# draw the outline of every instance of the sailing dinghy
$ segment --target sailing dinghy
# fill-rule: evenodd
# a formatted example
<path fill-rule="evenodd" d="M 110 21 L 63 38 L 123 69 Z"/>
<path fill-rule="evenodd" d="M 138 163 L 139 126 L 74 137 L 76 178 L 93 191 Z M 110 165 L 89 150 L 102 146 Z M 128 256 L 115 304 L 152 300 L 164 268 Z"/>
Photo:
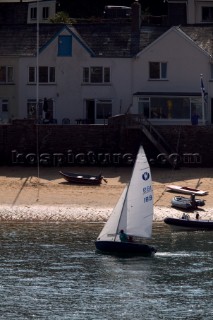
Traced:
<path fill-rule="evenodd" d="M 130 182 L 125 188 L 110 217 L 104 226 L 95 243 L 97 250 L 103 253 L 107 253 L 150 256 L 156 252 L 155 248 L 145 243 L 141 243 L 139 240 L 146 238 L 151 238 L 152 233 L 153 213 L 153 194 L 151 174 L 150 169 L 143 147 L 141 145 L 138 153 Z M 131 240 L 124 242 L 120 241 L 119 233 L 122 229 L 127 234 Z"/>
<path fill-rule="evenodd" d="M 193 194 L 201 196 L 209 194 L 208 193 L 208 191 L 205 191 L 193 188 L 188 187 L 184 187 L 173 185 L 170 185 L 166 186 L 167 190 L 165 191 L 170 191 L 179 193 L 188 194 Z"/>

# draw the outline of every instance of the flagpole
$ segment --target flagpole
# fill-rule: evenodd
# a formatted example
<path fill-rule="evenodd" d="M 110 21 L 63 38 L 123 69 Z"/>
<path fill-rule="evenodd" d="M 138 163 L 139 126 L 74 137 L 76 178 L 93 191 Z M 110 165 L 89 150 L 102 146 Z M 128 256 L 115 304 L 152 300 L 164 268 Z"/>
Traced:
<path fill-rule="evenodd" d="M 204 126 L 205 123 L 205 89 L 203 83 L 203 74 L 200 74 L 201 86 L 202 103 L 202 120 Z"/>
<path fill-rule="evenodd" d="M 36 144 L 37 162 L 37 169 L 38 187 L 38 195 L 37 202 L 39 199 L 39 187 L 40 173 L 39 154 L 39 0 L 37 0 L 37 10 L 36 8 L 37 13 L 36 32 Z"/>

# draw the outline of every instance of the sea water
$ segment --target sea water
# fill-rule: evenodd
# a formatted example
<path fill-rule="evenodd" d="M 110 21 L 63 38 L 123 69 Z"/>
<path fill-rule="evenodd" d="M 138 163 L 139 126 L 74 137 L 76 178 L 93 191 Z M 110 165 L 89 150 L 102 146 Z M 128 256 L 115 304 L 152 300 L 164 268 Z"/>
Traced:
<path fill-rule="evenodd" d="M 173 232 L 163 223 L 154 223 L 152 245 L 156 246 L 158 250 L 155 256 L 150 258 L 140 257 L 125 258 L 108 255 L 98 254 L 95 249 L 94 242 L 104 224 L 98 223 L 47 222 L 33 222 L 29 223 L 19 222 L 0 222 L 0 319 L 13 320 L 36 319 L 111 320 L 116 319 L 137 320 L 141 319 L 145 320 L 172 319 L 213 320 L 213 301 L 213 232 Z"/>

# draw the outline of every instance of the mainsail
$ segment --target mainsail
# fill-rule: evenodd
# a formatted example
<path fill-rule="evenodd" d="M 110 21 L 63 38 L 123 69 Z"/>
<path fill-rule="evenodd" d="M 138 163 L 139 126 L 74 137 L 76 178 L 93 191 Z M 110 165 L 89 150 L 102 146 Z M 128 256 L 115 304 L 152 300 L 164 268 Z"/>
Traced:
<path fill-rule="evenodd" d="M 116 241 L 116 236 L 122 228 L 129 235 L 141 237 L 146 238 L 150 238 L 152 234 L 153 208 L 153 196 L 152 181 L 150 169 L 143 147 L 141 146 L 138 153 L 135 163 L 131 179 L 129 184 L 124 190 L 121 196 L 110 217 L 99 235 L 98 240 L 107 241 Z"/>

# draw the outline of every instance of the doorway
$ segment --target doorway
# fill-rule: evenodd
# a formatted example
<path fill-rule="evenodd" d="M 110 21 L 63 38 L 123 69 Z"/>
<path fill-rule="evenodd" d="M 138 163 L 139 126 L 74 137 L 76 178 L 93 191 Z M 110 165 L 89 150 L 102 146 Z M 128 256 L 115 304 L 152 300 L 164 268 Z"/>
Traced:
<path fill-rule="evenodd" d="M 86 118 L 88 123 L 90 124 L 94 124 L 95 122 L 95 100 L 86 100 Z"/>

